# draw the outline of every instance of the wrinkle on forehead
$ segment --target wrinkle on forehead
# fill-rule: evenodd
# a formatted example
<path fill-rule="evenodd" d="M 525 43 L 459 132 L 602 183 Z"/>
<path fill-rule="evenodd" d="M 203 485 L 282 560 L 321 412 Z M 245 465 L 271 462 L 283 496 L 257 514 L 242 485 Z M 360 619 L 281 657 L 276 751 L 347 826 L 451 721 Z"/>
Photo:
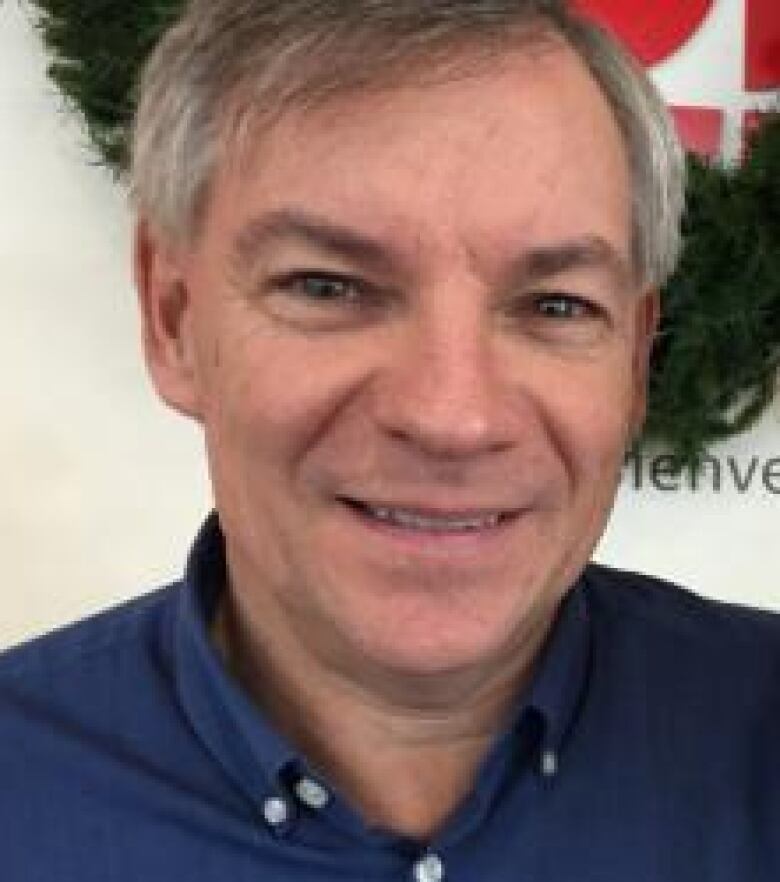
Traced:
<path fill-rule="evenodd" d="M 498 68 L 429 88 L 410 84 L 377 94 L 354 94 L 307 111 L 293 107 L 256 143 L 253 157 L 246 156 L 244 169 L 223 168 L 223 181 L 231 186 L 231 199 L 272 212 L 292 207 L 382 242 L 385 247 L 400 245 L 411 255 L 451 246 L 457 238 L 467 252 L 487 254 L 516 250 L 528 231 L 541 230 L 541 245 L 600 238 L 611 243 L 615 252 L 628 245 L 630 225 L 629 170 L 622 138 L 608 104 L 578 56 L 563 44 L 553 52 L 549 43 L 543 55 L 529 56 L 526 51 L 504 55 Z M 585 196 L 572 202 L 572 193 L 583 186 L 576 162 L 585 149 L 594 154 L 599 170 L 584 187 Z M 622 209 L 611 211 L 611 230 L 590 229 L 595 201 L 619 200 Z M 514 89 L 517 93 L 517 111 L 510 120 L 505 109 Z M 600 178 L 612 180 L 610 188 L 602 187 Z M 583 124 L 580 108 L 591 117 Z M 524 170 L 533 167 L 533 181 Z"/>

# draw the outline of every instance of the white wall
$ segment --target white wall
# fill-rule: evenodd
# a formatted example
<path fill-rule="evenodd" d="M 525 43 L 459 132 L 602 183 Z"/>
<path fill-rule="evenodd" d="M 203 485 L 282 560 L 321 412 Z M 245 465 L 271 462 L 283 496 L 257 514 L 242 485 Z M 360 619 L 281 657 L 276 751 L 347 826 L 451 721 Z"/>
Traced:
<path fill-rule="evenodd" d="M 35 34 L 16 2 L 0 3 L 0 457 L 0 554 L 4 579 L 0 585 L 0 645 L 6 645 L 177 576 L 192 535 L 209 504 L 200 439 L 194 427 L 167 412 L 155 399 L 142 369 L 128 257 L 129 223 L 121 190 L 103 170 L 90 163 L 85 134 L 45 77 L 45 60 Z M 780 542 L 775 538 L 780 521 L 780 498 L 764 489 L 759 476 L 746 494 L 734 491 L 663 492 L 651 487 L 640 492 L 625 483 L 599 556 L 604 560 L 682 580 L 712 595 L 780 608 Z M 658 81 L 672 101 L 741 107 L 741 0 L 719 0 L 705 26 L 688 47 L 693 62 L 676 57 L 657 70 Z M 756 432 L 725 447 L 744 471 L 753 455 L 764 461 L 780 454 L 780 406 L 776 405 Z"/>
<path fill-rule="evenodd" d="M 177 574 L 194 529 L 209 506 L 198 434 L 186 421 L 174 417 L 158 404 L 145 377 L 139 352 L 134 295 L 128 269 L 128 221 L 122 192 L 85 150 L 86 137 L 45 76 L 45 60 L 37 39 L 15 1 L 0 5 L 0 435 L 0 552 L 4 577 L 0 585 L 0 644 L 6 644 L 110 603 Z"/>

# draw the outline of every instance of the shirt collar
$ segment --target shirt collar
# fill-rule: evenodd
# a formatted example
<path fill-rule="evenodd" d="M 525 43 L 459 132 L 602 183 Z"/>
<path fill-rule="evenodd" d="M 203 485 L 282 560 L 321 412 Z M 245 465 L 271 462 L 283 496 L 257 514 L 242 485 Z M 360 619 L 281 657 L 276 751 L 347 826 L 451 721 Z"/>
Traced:
<path fill-rule="evenodd" d="M 213 756 L 237 785 L 259 805 L 273 791 L 279 788 L 282 775 L 297 758 L 289 744 L 270 726 L 249 697 L 227 671 L 209 636 L 209 627 L 215 613 L 218 599 L 226 584 L 226 570 L 224 541 L 216 513 L 212 513 L 203 525 L 191 551 L 179 600 L 174 639 L 175 673 L 181 701 L 195 731 Z"/>
<path fill-rule="evenodd" d="M 207 748 L 237 785 L 259 804 L 277 787 L 293 767 L 303 765 L 302 760 L 292 747 L 271 725 L 227 671 L 211 641 L 208 631 L 220 595 L 226 584 L 224 541 L 216 512 L 212 513 L 204 524 L 192 548 L 179 598 L 174 637 L 175 674 L 181 702 L 195 731 Z M 586 683 L 590 652 L 590 625 L 585 596 L 584 579 L 580 579 L 564 598 L 539 660 L 533 680 L 519 703 L 514 727 L 527 720 L 530 709 L 542 720 L 540 748 L 557 756 L 576 717 Z"/>
<path fill-rule="evenodd" d="M 563 750 L 566 738 L 572 728 L 584 694 L 590 665 L 591 643 L 591 628 L 585 593 L 585 579 L 581 577 L 564 597 L 539 659 L 536 671 L 523 705 L 525 709 L 534 707 L 543 721 L 542 750 L 557 755 Z"/>

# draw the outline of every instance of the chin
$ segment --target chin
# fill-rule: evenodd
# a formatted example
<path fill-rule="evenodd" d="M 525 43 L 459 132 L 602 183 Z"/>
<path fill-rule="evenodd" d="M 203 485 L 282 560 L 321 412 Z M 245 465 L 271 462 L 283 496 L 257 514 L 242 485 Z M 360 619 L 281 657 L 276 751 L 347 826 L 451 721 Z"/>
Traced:
<path fill-rule="evenodd" d="M 470 616 L 467 620 L 455 619 L 450 616 L 419 616 L 413 620 L 386 615 L 373 621 L 370 627 L 350 630 L 353 643 L 355 635 L 360 634 L 357 655 L 376 671 L 386 671 L 388 675 L 428 678 L 482 671 L 501 665 L 511 665 L 511 659 L 518 656 L 519 638 L 506 627 L 506 617 L 492 622 Z"/>

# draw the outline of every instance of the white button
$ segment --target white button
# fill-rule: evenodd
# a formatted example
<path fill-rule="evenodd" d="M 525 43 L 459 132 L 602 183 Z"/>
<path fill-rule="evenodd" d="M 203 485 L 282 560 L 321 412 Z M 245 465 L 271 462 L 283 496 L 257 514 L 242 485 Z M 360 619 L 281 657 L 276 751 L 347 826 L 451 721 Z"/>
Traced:
<path fill-rule="evenodd" d="M 418 861 L 414 867 L 414 877 L 417 882 L 442 882 L 445 874 L 443 862 L 437 854 L 430 853 Z"/>
<path fill-rule="evenodd" d="M 311 808 L 316 810 L 324 808 L 327 804 L 330 798 L 328 791 L 321 785 L 317 782 L 309 778 L 301 778 L 295 785 L 295 791 L 299 799 L 306 805 Z"/>
<path fill-rule="evenodd" d="M 290 814 L 287 802 L 281 797 L 274 796 L 266 799 L 263 805 L 263 815 L 266 822 L 272 826 L 278 826 L 284 823 L 288 820 Z"/>
<path fill-rule="evenodd" d="M 543 752 L 541 759 L 541 774 L 547 777 L 552 777 L 556 775 L 558 770 L 558 760 L 556 752 L 549 750 Z"/>

